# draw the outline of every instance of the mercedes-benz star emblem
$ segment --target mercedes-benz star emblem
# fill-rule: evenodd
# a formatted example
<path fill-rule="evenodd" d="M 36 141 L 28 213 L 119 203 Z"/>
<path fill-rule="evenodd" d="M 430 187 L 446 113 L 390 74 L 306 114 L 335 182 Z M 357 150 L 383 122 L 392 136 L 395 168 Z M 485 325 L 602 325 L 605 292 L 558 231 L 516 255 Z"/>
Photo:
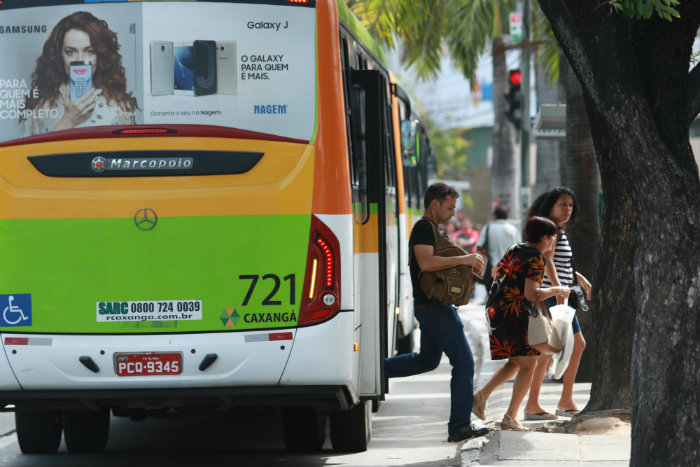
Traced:
<path fill-rule="evenodd" d="M 91 163 L 92 170 L 97 173 L 102 173 L 104 172 L 106 168 L 107 162 L 105 158 L 100 156 L 94 157 Z"/>
<path fill-rule="evenodd" d="M 158 218 L 154 210 L 147 208 L 142 208 L 137 211 L 134 216 L 134 221 L 137 228 L 144 231 L 149 231 L 155 228 Z"/>

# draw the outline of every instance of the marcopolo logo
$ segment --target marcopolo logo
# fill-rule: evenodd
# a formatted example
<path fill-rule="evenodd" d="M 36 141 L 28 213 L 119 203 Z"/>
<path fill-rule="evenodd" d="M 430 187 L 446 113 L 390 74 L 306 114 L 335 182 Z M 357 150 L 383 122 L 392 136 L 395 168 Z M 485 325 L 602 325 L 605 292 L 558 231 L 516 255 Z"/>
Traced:
<path fill-rule="evenodd" d="M 193 157 L 155 157 L 133 158 L 112 158 L 97 156 L 92 159 L 91 164 L 92 170 L 97 173 L 102 173 L 106 171 L 124 171 L 167 170 L 191 170 L 193 167 Z"/>

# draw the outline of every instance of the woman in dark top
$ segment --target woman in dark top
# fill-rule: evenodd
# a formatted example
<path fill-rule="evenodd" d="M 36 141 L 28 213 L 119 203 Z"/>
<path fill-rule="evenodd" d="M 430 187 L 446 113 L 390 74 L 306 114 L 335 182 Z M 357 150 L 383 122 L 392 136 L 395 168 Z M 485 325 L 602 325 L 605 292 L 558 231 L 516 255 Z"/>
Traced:
<path fill-rule="evenodd" d="M 495 276 L 496 290 L 489 295 L 486 306 L 486 313 L 489 326 L 489 337 L 492 360 L 508 359 L 507 363 L 499 368 L 485 386 L 474 395 L 473 413 L 484 420 L 486 401 L 495 389 L 506 381 L 517 371 L 510 404 L 501 423 L 501 430 L 526 430 L 515 418 L 522 401 L 529 390 L 539 353 L 527 344 L 528 318 L 535 305 L 532 301 L 542 301 L 550 297 L 560 296 L 567 297 L 569 293 L 569 287 L 552 287 L 545 289 L 541 288 L 545 270 L 546 261 L 543 254 L 553 248 L 556 241 L 556 225 L 549 219 L 542 217 L 529 217 L 525 230 L 526 242 L 517 244 L 510 248 L 498 264 Z"/>

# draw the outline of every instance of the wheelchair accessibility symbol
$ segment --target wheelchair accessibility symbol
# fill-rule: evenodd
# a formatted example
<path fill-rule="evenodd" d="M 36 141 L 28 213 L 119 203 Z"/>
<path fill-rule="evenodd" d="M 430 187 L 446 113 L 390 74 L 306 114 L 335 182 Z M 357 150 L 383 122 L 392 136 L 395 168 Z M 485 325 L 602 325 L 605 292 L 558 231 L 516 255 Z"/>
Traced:
<path fill-rule="evenodd" d="M 21 326 L 32 326 L 31 303 L 31 294 L 13 294 L 11 295 L 0 295 L 0 307 L 3 308 L 2 315 L 0 315 L 0 327 Z"/>

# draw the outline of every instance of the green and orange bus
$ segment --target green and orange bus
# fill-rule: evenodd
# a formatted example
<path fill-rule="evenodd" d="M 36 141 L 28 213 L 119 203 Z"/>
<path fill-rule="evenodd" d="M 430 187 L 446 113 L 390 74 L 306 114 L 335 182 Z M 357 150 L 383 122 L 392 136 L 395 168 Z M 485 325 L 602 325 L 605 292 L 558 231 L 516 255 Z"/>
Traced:
<path fill-rule="evenodd" d="M 0 6 L 0 240 L 3 262 L 0 283 L 0 409 L 15 411 L 18 440 L 23 453 L 57 452 L 62 434 L 70 452 L 93 452 L 105 449 L 111 414 L 137 416 L 152 408 L 264 405 L 281 408 L 286 445 L 292 450 L 321 448 L 328 423 L 334 450 L 365 450 L 371 438 L 371 411 L 388 391 L 381 361 L 400 347 L 411 350 L 413 322 L 407 266 L 407 237 L 428 178 L 432 155 L 415 122 L 410 125 L 410 101 L 383 65 L 381 53 L 343 3 L 330 0 L 203 1 L 2 0 Z"/>

